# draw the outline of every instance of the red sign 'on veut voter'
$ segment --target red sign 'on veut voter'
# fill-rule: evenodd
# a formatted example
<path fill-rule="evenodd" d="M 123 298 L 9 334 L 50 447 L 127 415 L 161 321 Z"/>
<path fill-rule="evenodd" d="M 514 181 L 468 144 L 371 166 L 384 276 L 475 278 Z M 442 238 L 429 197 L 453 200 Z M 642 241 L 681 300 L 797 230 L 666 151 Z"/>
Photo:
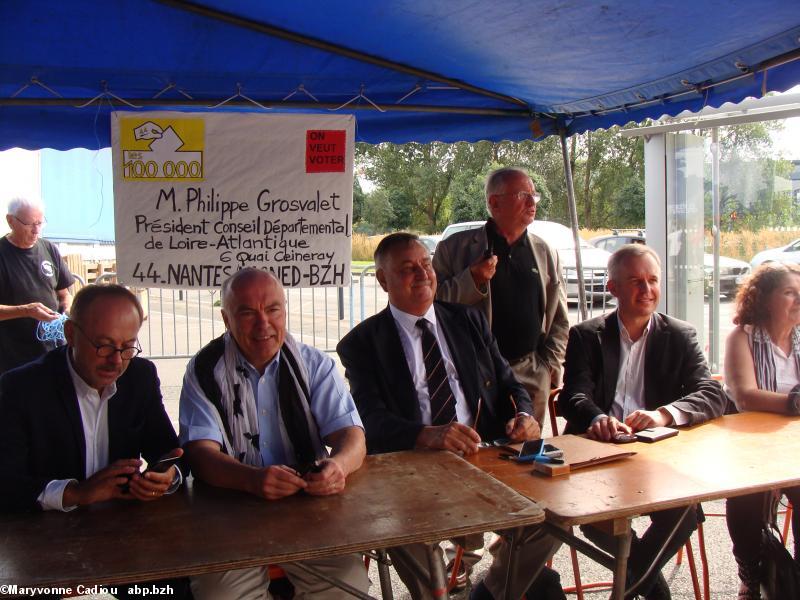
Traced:
<path fill-rule="evenodd" d="M 306 142 L 306 173 L 345 172 L 345 154 L 346 134 L 345 130 L 308 130 Z"/>

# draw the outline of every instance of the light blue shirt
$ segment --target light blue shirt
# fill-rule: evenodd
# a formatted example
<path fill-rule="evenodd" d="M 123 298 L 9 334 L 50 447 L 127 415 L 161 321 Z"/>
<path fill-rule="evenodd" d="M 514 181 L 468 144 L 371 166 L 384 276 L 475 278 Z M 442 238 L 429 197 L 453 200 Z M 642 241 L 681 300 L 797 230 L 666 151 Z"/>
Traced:
<path fill-rule="evenodd" d="M 332 358 L 312 347 L 299 343 L 300 354 L 309 375 L 310 408 L 323 438 L 341 429 L 354 426 L 364 429 L 354 402 Z M 263 376 L 242 357 L 242 362 L 248 367 L 247 377 L 252 387 L 258 413 L 260 451 L 264 466 L 281 464 L 288 465 L 296 461 L 287 457 L 280 435 L 278 381 L 280 351 L 267 366 Z M 206 399 L 194 374 L 194 358 L 187 367 L 180 398 L 179 420 L 181 445 L 198 440 L 210 440 L 223 445 L 223 435 L 212 405 Z"/>

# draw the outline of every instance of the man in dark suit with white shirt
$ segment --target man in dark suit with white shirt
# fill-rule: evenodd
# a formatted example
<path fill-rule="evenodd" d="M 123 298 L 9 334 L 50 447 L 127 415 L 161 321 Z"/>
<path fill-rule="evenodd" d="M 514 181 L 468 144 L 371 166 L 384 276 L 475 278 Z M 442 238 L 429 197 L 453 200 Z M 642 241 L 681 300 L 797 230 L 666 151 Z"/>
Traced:
<path fill-rule="evenodd" d="M 162 456 L 181 457 L 182 451 L 163 404 L 155 366 L 149 361 L 136 357 L 141 350 L 137 340 L 144 313 L 134 293 L 119 285 L 94 285 L 85 287 L 75 296 L 69 320 L 65 324 L 66 347 L 57 348 L 32 362 L 4 373 L 0 380 L 0 511 L 67 511 L 110 500 L 151 502 L 175 491 L 182 482 L 181 472 L 174 464 L 161 473 L 152 470 L 141 474 L 142 456 L 153 466 Z M 181 598 L 189 588 L 186 579 L 158 582 L 171 588 L 173 598 Z M 150 589 L 141 582 L 136 586 L 111 586 L 119 598 L 139 596 L 138 588 Z"/>
<path fill-rule="evenodd" d="M 365 428 L 369 454 L 418 448 L 453 451 L 467 455 L 477 452 L 481 441 L 505 437 L 518 441 L 539 438 L 540 430 L 533 416 L 530 398 L 501 355 L 484 316 L 474 308 L 435 301 L 436 278 L 427 249 L 414 234 L 396 233 L 383 239 L 375 252 L 376 278 L 389 297 L 389 307 L 358 325 L 342 339 L 337 348 Z M 537 528 L 528 528 L 525 534 L 531 541 L 520 549 L 519 578 L 511 583 L 513 597 L 520 597 L 560 543 Z M 424 564 L 424 545 L 416 544 L 390 551 L 396 567 L 414 598 L 429 598 L 431 593 L 408 566 L 409 561 Z M 506 541 L 502 539 L 493 549 L 495 559 L 485 580 L 476 587 L 473 597 L 503 597 L 505 570 L 510 550 Z"/>
<path fill-rule="evenodd" d="M 643 429 L 660 426 L 695 425 L 722 415 L 728 400 L 719 383 L 712 380 L 694 329 L 690 324 L 656 312 L 660 298 L 660 259 L 652 249 L 640 244 L 631 244 L 618 249 L 610 259 L 608 289 L 618 299 L 617 311 L 581 323 L 571 328 L 566 352 L 564 385 L 559 400 L 562 413 L 567 420 L 567 433 L 585 433 L 590 438 L 605 442 L 614 441 Z M 634 534 L 631 545 L 629 567 L 629 587 L 639 580 L 660 551 L 664 549 L 651 572 L 634 591 L 648 600 L 670 599 L 670 591 L 659 571 L 686 541 L 696 527 L 697 515 L 694 507 L 658 511 L 650 514 L 652 524 L 641 537 Z M 598 545 L 610 551 L 616 547 L 611 536 L 591 526 L 582 528 L 586 536 Z"/>
<path fill-rule="evenodd" d="M 164 473 L 139 474 L 140 453 L 152 464 L 165 454 L 181 455 L 177 437 L 163 407 L 156 370 L 153 364 L 136 356 L 140 351 L 137 338 L 143 317 L 142 308 L 134 295 L 121 285 L 84 287 L 75 297 L 71 318 L 64 324 L 68 346 L 51 351 L 36 361 L 5 373 L 0 380 L 0 510 L 66 510 L 111 499 L 155 500 L 177 487 L 181 480 L 180 473 L 174 465 Z"/>

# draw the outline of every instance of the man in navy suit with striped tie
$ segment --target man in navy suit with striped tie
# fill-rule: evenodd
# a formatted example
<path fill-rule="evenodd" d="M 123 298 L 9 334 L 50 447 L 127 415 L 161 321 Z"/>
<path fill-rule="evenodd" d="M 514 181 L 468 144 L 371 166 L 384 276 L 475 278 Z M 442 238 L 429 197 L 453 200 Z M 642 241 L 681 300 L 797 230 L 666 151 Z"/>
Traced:
<path fill-rule="evenodd" d="M 376 278 L 389 297 L 389 307 L 355 327 L 337 346 L 366 434 L 369 454 L 413 449 L 449 450 L 466 456 L 477 452 L 481 441 L 507 437 L 517 441 L 539 438 L 541 430 L 532 415 L 531 399 L 500 353 L 483 314 L 473 307 L 434 301 L 437 283 L 429 253 L 416 235 L 397 232 L 382 239 L 375 252 Z M 560 543 L 535 527 L 526 529 L 523 536 L 530 541 L 518 551 L 519 577 L 511 583 L 513 597 L 521 597 Z M 389 551 L 395 567 L 414 598 L 433 598 L 432 590 L 417 575 L 420 570 L 427 571 L 426 545 L 414 544 Z M 477 585 L 472 597 L 485 598 L 505 596 L 505 575 L 510 553 L 509 545 L 502 537 L 491 550 L 495 557 L 486 579 Z"/>

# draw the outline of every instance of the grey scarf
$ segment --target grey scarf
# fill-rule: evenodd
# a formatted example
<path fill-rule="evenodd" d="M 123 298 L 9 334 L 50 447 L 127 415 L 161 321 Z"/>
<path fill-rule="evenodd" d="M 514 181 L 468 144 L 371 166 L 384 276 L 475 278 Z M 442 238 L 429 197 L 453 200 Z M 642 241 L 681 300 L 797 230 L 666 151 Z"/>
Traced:
<path fill-rule="evenodd" d="M 230 333 L 224 335 L 224 351 L 213 370 L 213 375 L 221 393 L 220 400 L 228 427 L 221 426 L 225 448 L 231 449 L 231 454 L 245 464 L 256 466 L 264 466 L 260 452 L 260 436 L 256 402 L 243 360 Z M 294 360 L 290 361 L 295 365 L 291 373 L 291 383 L 297 390 L 297 394 L 317 459 L 323 458 L 327 455 L 309 405 L 309 399 L 304 391 L 309 389 L 309 378 L 296 341 L 288 333 L 280 352 L 287 352 Z M 285 424 L 283 415 L 279 415 L 281 442 L 287 457 L 295 457 L 295 451 Z"/>
<path fill-rule="evenodd" d="M 776 372 L 772 342 L 767 330 L 757 326 L 753 326 L 752 337 L 752 354 L 754 363 L 757 385 L 759 389 L 777 392 Z M 800 373 L 800 327 L 794 327 L 791 336 L 792 345 L 791 354 L 794 358 L 796 368 Z"/>

